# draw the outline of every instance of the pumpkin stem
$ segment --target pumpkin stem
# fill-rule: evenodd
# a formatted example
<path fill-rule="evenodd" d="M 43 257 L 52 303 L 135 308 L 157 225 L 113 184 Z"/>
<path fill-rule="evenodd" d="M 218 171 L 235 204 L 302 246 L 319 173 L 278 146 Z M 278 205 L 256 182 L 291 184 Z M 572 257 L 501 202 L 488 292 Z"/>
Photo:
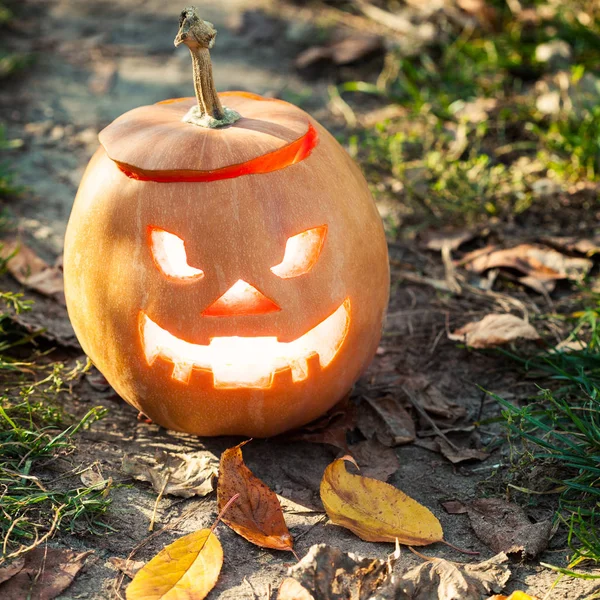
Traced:
<path fill-rule="evenodd" d="M 192 57 L 194 84 L 198 105 L 194 107 L 181 119 L 185 122 L 208 128 L 215 128 L 233 124 L 241 117 L 237 112 L 222 106 L 214 85 L 210 55 L 209 50 L 214 44 L 217 33 L 212 24 L 201 19 L 197 7 L 188 7 L 182 11 L 179 21 L 179 30 L 174 41 L 176 48 L 183 43 L 188 46 Z"/>

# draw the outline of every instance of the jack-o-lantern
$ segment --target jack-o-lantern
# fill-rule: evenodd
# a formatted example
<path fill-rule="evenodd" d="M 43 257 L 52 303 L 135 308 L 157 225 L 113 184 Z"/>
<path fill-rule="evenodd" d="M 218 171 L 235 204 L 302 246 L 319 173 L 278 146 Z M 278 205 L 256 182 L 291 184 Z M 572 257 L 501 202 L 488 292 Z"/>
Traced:
<path fill-rule="evenodd" d="M 304 111 L 288 103 L 241 92 L 215 93 L 209 55 L 216 32 L 191 9 L 183 11 L 175 44 L 185 43 L 191 50 L 197 99 L 183 98 L 137 108 L 119 117 L 100 133 L 101 146 L 89 163 L 78 192 L 67 229 L 64 258 L 65 290 L 70 318 L 83 349 L 121 397 L 162 426 L 201 435 L 241 434 L 260 437 L 273 435 L 313 420 L 342 398 L 372 359 L 379 340 L 389 287 L 387 247 L 380 218 L 361 172 L 333 137 Z"/>

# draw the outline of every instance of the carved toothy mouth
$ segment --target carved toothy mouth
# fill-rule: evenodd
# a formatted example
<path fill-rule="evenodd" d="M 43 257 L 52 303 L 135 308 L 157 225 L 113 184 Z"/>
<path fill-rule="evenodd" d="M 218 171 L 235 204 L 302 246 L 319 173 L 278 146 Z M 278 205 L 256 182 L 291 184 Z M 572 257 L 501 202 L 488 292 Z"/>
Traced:
<path fill-rule="evenodd" d="M 271 388 L 275 372 L 290 369 L 293 382 L 304 381 L 308 376 L 308 359 L 317 354 L 322 370 L 331 363 L 343 344 L 349 328 L 350 314 L 350 300 L 346 299 L 332 314 L 302 336 L 291 342 L 279 342 L 276 337 L 214 337 L 208 345 L 194 344 L 178 338 L 159 326 L 142 310 L 139 314 L 140 330 L 145 357 L 150 367 L 158 357 L 173 363 L 172 378 L 188 384 L 193 369 L 212 371 L 215 388 Z"/>

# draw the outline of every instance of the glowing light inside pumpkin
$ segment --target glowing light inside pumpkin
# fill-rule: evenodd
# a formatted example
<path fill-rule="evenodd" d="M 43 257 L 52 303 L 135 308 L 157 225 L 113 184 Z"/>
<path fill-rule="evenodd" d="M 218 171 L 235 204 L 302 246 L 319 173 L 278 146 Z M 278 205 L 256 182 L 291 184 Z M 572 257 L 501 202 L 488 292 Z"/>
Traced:
<path fill-rule="evenodd" d="M 265 314 L 280 310 L 280 307 L 268 298 L 252 285 L 240 279 L 219 298 L 203 312 L 203 316 L 227 316 L 242 315 Z"/>
<path fill-rule="evenodd" d="M 213 372 L 214 387 L 223 389 L 244 388 L 271 388 L 275 372 L 290 369 L 293 382 L 304 381 L 308 376 L 308 359 L 317 354 L 322 369 L 326 368 L 333 360 L 341 348 L 348 332 L 350 320 L 350 300 L 346 299 L 332 314 L 302 336 L 291 342 L 279 342 L 276 337 L 213 337 L 208 345 L 192 344 L 176 337 L 151 320 L 144 312 L 140 310 L 140 331 L 146 359 L 150 367 L 158 357 L 173 363 L 172 378 L 188 384 L 193 368 Z"/>
<path fill-rule="evenodd" d="M 327 225 L 313 228 L 289 238 L 286 243 L 283 261 L 270 269 L 274 274 L 284 279 L 302 275 L 310 271 L 318 259 L 324 242 L 327 230 Z"/>
<path fill-rule="evenodd" d="M 190 266 L 187 261 L 187 257 L 183 240 L 177 236 L 161 229 L 155 228 L 150 228 L 150 244 L 153 258 L 155 263 L 164 274 L 172 278 L 188 280 L 194 280 L 201 279 L 204 275 L 203 271 Z"/>

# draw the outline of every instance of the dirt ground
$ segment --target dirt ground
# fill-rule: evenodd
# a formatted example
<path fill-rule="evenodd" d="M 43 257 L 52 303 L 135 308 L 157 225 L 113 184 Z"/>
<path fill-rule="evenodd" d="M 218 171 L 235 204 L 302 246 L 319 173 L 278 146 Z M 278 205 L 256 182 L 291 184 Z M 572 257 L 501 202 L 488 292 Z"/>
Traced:
<path fill-rule="evenodd" d="M 126 110 L 167 98 L 193 95 L 188 51 L 172 47 L 179 7 L 157 0 L 55 0 L 30 4 L 38 13 L 32 37 L 39 60 L 27 75 L 0 92 L 0 111 L 8 126 L 8 138 L 22 138 L 26 145 L 15 155 L 14 166 L 29 191 L 11 207 L 24 238 L 49 261 L 61 254 L 66 223 L 81 174 L 97 145 L 97 131 Z M 487 460 L 453 465 L 439 454 L 413 444 L 395 447 L 400 466 L 387 480 L 430 508 L 441 521 L 448 541 L 463 549 L 481 552 L 474 560 L 488 559 L 494 553 L 476 538 L 465 515 L 447 515 L 441 502 L 454 499 L 465 501 L 486 495 L 512 498 L 495 473 L 510 461 L 501 426 L 489 423 L 473 433 L 471 423 L 499 414 L 496 404 L 477 385 L 515 400 L 534 390 L 531 382 L 521 381 L 512 364 L 496 356 L 471 352 L 446 339 L 446 329 L 483 316 L 493 308 L 495 299 L 475 297 L 464 303 L 440 299 L 433 288 L 400 279 L 393 268 L 392 292 L 384 336 L 377 358 L 353 391 L 353 399 L 390 395 L 401 397 L 399 377 L 421 378 L 434 386 L 465 415 L 447 425 L 458 430 L 453 440 L 467 447 L 497 446 Z M 108 520 L 115 532 L 103 536 L 59 535 L 55 542 L 71 548 L 95 551 L 82 573 L 60 598 L 64 600 L 113 598 L 120 573 L 109 562 L 110 557 L 124 557 L 147 537 L 157 495 L 146 483 L 134 482 L 120 471 L 124 454 L 154 455 L 157 450 L 202 452 L 216 456 L 240 439 L 198 439 L 137 421 L 135 410 L 124 403 L 94 373 L 77 386 L 66 410 L 79 415 L 98 403 L 110 409 L 107 416 L 81 435 L 78 451 L 69 458 L 71 465 L 96 461 L 104 476 L 124 485 L 114 487 Z M 362 555 L 383 558 L 393 550 L 392 544 L 362 542 L 347 530 L 324 523 L 318 494 L 319 482 L 325 466 L 340 453 L 334 446 L 284 440 L 254 440 L 244 451 L 248 466 L 280 495 L 300 557 L 314 544 L 324 542 Z M 244 9 L 257 9 L 256 0 L 202 1 L 204 18 L 213 22 L 220 33 L 213 53 L 217 87 L 221 90 L 240 89 L 286 97 L 308 97 L 307 109 L 328 125 L 327 80 L 305 82 L 290 65 L 298 47 L 290 30 L 277 32 L 275 43 L 233 33 L 231 26 Z M 269 598 L 294 560 L 291 555 L 263 550 L 248 543 L 222 525 L 218 529 L 226 561 L 212 598 Z M 215 494 L 202 499 L 162 498 L 158 505 L 156 530 L 183 516 L 178 524 L 142 547 L 135 559 L 146 560 L 178 536 L 210 525 L 216 516 Z M 541 598 L 548 593 L 556 575 L 535 563 L 514 563 L 508 590 L 521 589 Z M 389 246 L 393 267 L 442 270 L 440 257 L 408 243 Z M 564 578 L 547 598 L 573 600 L 592 592 L 594 583 Z M 557 534 L 541 561 L 562 565 L 568 552 L 564 535 Z M 465 562 L 472 559 L 440 544 L 422 550 L 429 555 Z M 549 501 L 532 504 L 529 516 L 538 520 L 551 517 L 555 506 Z M 420 564 L 421 560 L 407 550 L 403 552 L 397 568 Z M 425 440 L 431 432 L 430 423 L 415 415 L 418 434 Z M 57 316 L 55 326 L 68 336 L 63 314 Z"/>

